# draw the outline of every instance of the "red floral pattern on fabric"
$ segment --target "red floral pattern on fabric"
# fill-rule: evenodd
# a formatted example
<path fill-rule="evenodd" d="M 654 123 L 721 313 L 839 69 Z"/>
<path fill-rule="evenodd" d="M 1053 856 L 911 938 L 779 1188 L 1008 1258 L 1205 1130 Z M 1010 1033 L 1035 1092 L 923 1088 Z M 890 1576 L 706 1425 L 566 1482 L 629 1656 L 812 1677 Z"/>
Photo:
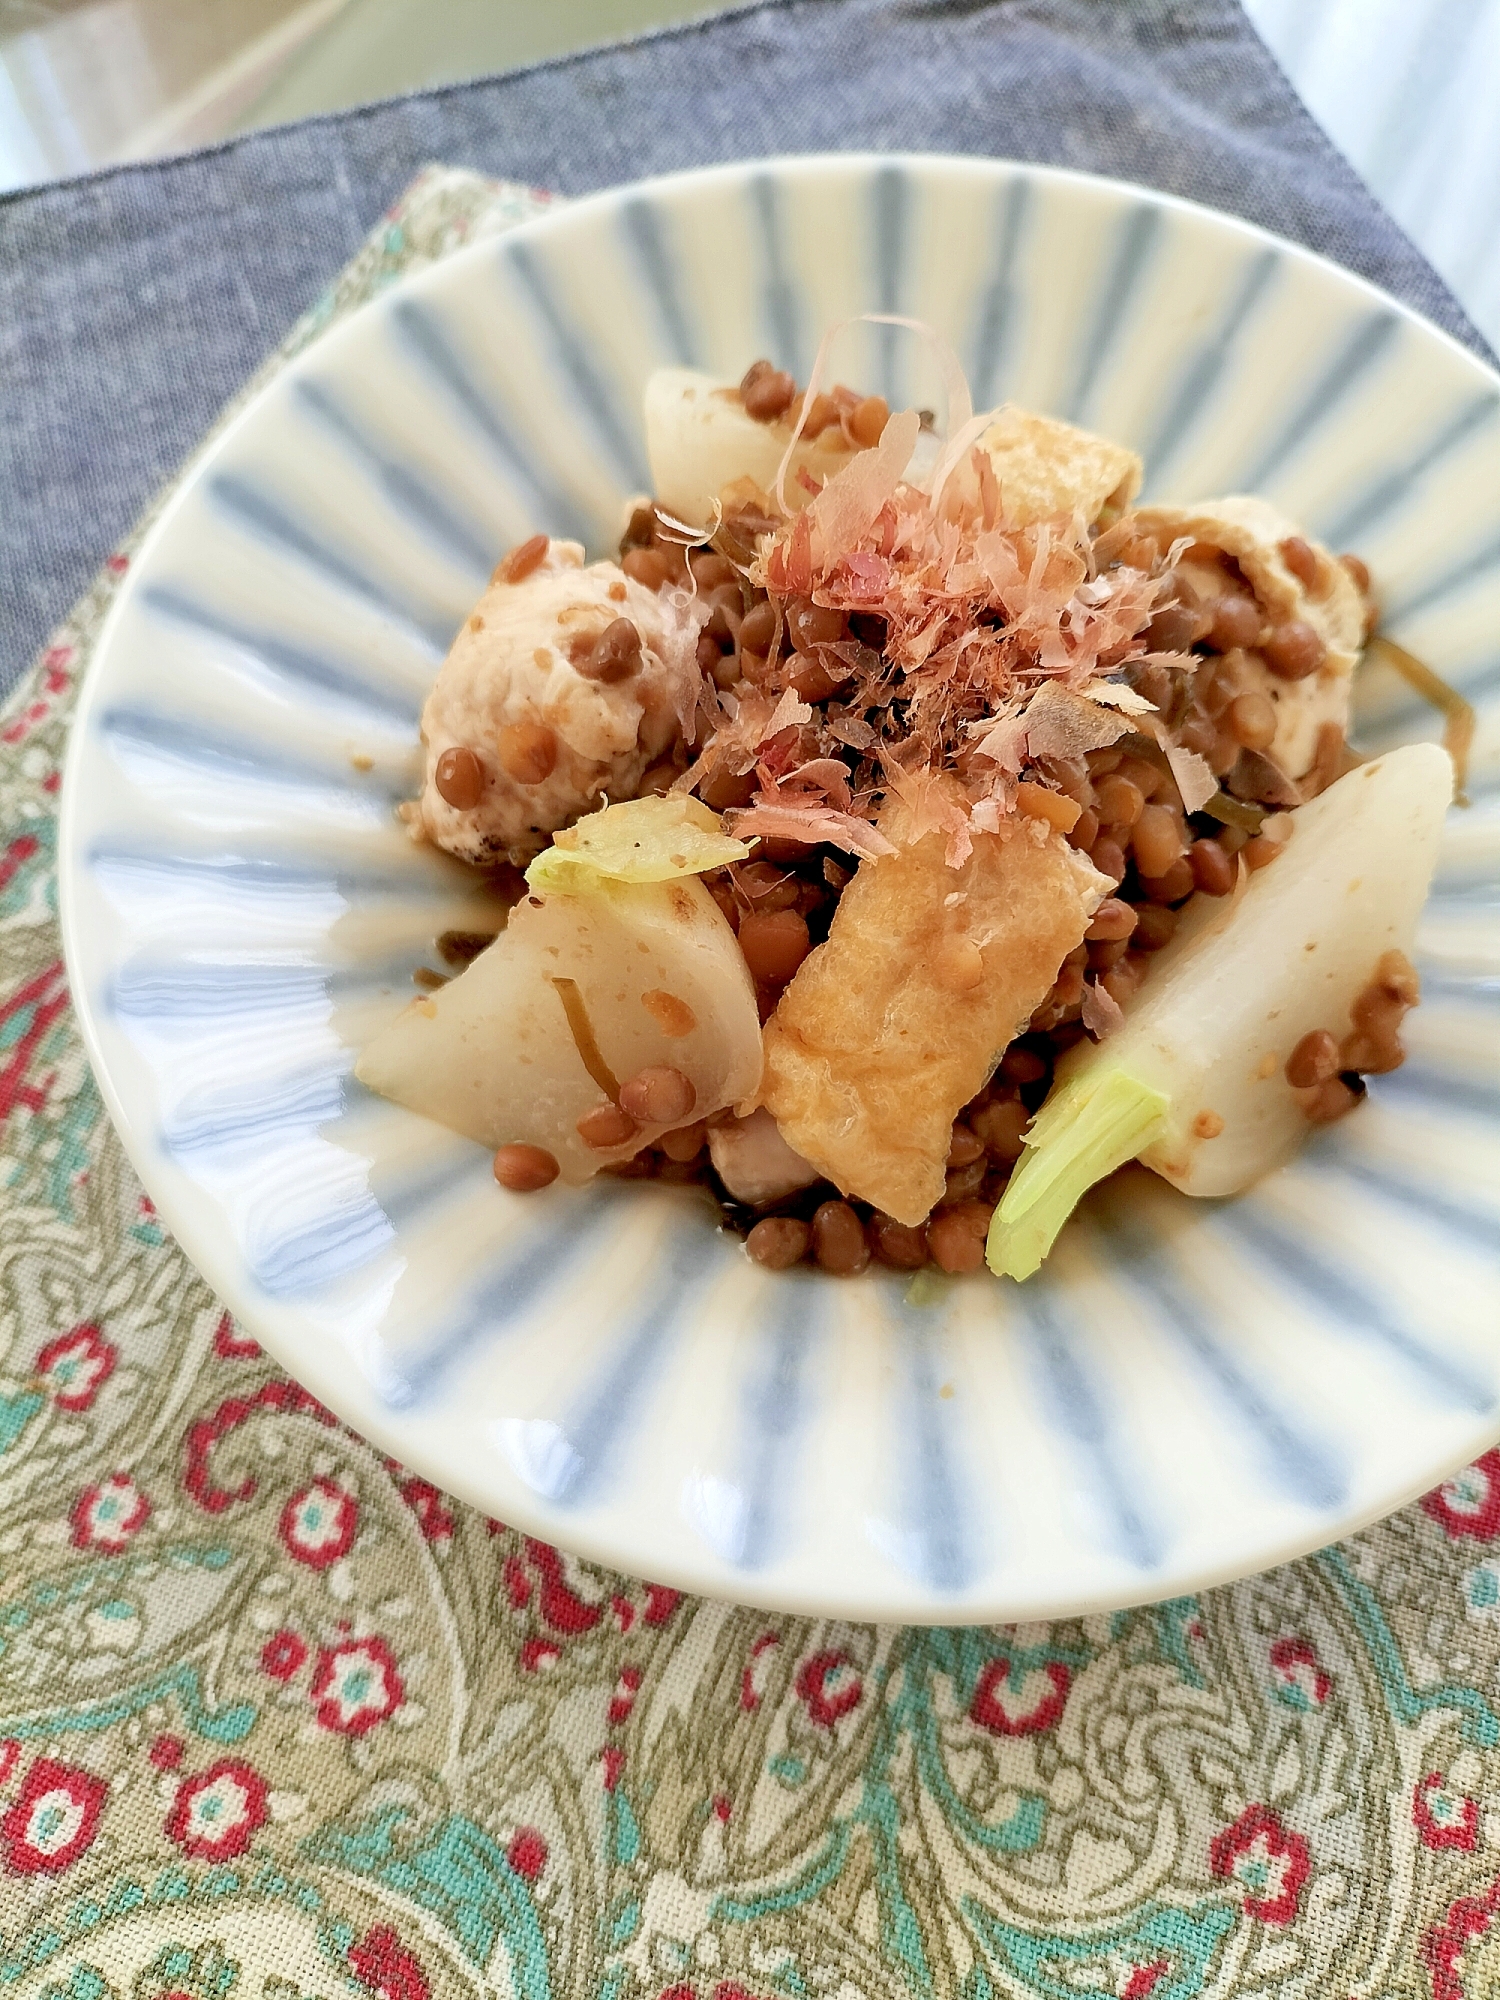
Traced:
<path fill-rule="evenodd" d="M 86 1321 L 45 1344 L 36 1357 L 36 1369 L 57 1409 L 80 1413 L 91 1408 L 100 1389 L 113 1373 L 118 1359 L 116 1347 L 104 1338 L 99 1325 Z"/>
<path fill-rule="evenodd" d="M 226 1311 L 221 1314 L 213 1336 L 212 1343 L 214 1353 L 221 1358 L 251 1360 L 261 1358 L 262 1351 L 258 1343 L 251 1338 L 240 1334 L 231 1315 Z"/>
<path fill-rule="evenodd" d="M 1433 1850 L 1454 1849 L 1467 1852 L 1474 1849 L 1479 1836 L 1480 1814 L 1478 1802 L 1473 1798 L 1449 1788 L 1444 1773 L 1435 1771 L 1427 1774 L 1414 1788 L 1412 1800 L 1413 1822 L 1423 1845 Z"/>
<path fill-rule="evenodd" d="M 260 1667 L 266 1675 L 277 1681 L 286 1681 L 294 1677 L 308 1657 L 308 1646 L 300 1635 L 289 1629 L 282 1629 L 267 1640 L 260 1653 Z"/>
<path fill-rule="evenodd" d="M 311 1690 L 317 1722 L 323 1729 L 358 1737 L 390 1717 L 406 1697 L 396 1658 L 384 1638 L 371 1636 L 360 1639 L 350 1638 L 320 1652 Z"/>
<path fill-rule="evenodd" d="M 295 1561 L 317 1571 L 327 1569 L 350 1551 L 356 1537 L 359 1507 L 354 1496 L 327 1476 L 317 1478 L 289 1498 L 280 1516 L 279 1531 L 283 1546 Z"/>
<path fill-rule="evenodd" d="M 1248 1807 L 1234 1823 L 1212 1839 L 1209 1853 L 1210 1869 L 1215 1876 L 1237 1882 L 1245 1892 L 1244 1908 L 1248 1915 L 1276 1925 L 1288 1924 L 1296 1916 L 1301 1892 L 1311 1869 L 1309 1845 L 1301 1835 L 1287 1829 L 1274 1809 L 1258 1804 Z"/>
<path fill-rule="evenodd" d="M 1484 1895 L 1458 1898 L 1449 1908 L 1443 1919 L 1423 1936 L 1420 1955 L 1432 1979 L 1432 2000 L 1480 2000 L 1480 1995 L 1467 1996 L 1462 1976 L 1465 1953 L 1470 1941 L 1489 1932 L 1500 1909 L 1500 1878 L 1496 1879 Z"/>
<path fill-rule="evenodd" d="M 838 1650 L 825 1650 L 813 1655 L 799 1666 L 795 1681 L 795 1689 L 814 1725 L 831 1730 L 842 1717 L 858 1706 L 863 1694 L 863 1682 L 846 1654 Z"/>
<path fill-rule="evenodd" d="M 519 1827 L 512 1836 L 506 1850 L 507 1861 L 512 1870 L 526 1880 L 535 1881 L 545 1869 L 549 1853 L 547 1841 L 535 1827 Z"/>
<path fill-rule="evenodd" d="M 1331 1677 L 1322 1666 L 1314 1646 L 1306 1638 L 1284 1637 L 1273 1642 L 1269 1649 L 1269 1660 L 1282 1686 L 1299 1694 L 1308 1706 L 1323 1706 L 1333 1685 Z"/>
<path fill-rule="evenodd" d="M 1009 1657 L 1002 1655 L 988 1662 L 981 1672 L 969 1710 L 970 1719 L 995 1735 L 1017 1736 L 1041 1733 L 1053 1727 L 1063 1715 L 1071 1683 L 1071 1670 L 1062 1662 L 1050 1662 L 1028 1669 L 1016 1669 Z"/>
<path fill-rule="evenodd" d="M 218 1861 L 230 1859 L 246 1851 L 254 1835 L 269 1817 L 268 1789 L 263 1778 L 247 1762 L 227 1757 L 180 1783 L 166 1823 L 166 1834 L 190 1857 Z"/>
<path fill-rule="evenodd" d="M 75 1547 L 110 1554 L 119 1554 L 144 1524 L 150 1514 L 150 1503 L 127 1472 L 115 1472 L 98 1485 L 85 1488 L 78 1496 L 70 1515 L 71 1539 Z"/>
<path fill-rule="evenodd" d="M 1422 1510 L 1442 1527 L 1450 1539 L 1490 1540 L 1500 1533 L 1500 1447 L 1489 1451 L 1420 1500 Z"/>
<path fill-rule="evenodd" d="M 45 1109 L 56 1076 L 51 1072 L 31 1081 L 33 1065 L 47 1044 L 55 1024 L 68 1010 L 70 1003 L 63 962 L 58 958 L 12 993 L 0 1008 L 0 1049 L 5 1059 L 0 1064 L 0 1123 L 19 1110 L 40 1113 Z M 6 858 L 16 859 L 14 845 Z"/>
<path fill-rule="evenodd" d="M 58 1874 L 74 1864 L 93 1843 L 108 1790 L 108 1782 L 85 1769 L 42 1756 L 31 1765 L 18 1796 L 0 1822 L 0 1852 L 6 1867 L 18 1875 Z"/>
<path fill-rule="evenodd" d="M 359 1982 L 383 2000 L 429 2000 L 429 1983 L 419 1960 L 403 1946 L 394 1927 L 389 1924 L 371 1927 L 363 1939 L 348 1948 L 348 1961 Z"/>
<path fill-rule="evenodd" d="M 235 1489 L 217 1485 L 212 1477 L 211 1456 L 216 1444 L 261 1410 L 288 1415 L 309 1415 L 326 1427 L 337 1428 L 337 1419 L 317 1399 L 297 1385 L 281 1378 L 265 1383 L 251 1395 L 226 1398 L 210 1416 L 193 1422 L 186 1435 L 187 1463 L 182 1477 L 186 1492 L 208 1513 L 218 1515 L 237 1503 L 249 1502 L 259 1488 L 254 1475 L 247 1475 Z"/>

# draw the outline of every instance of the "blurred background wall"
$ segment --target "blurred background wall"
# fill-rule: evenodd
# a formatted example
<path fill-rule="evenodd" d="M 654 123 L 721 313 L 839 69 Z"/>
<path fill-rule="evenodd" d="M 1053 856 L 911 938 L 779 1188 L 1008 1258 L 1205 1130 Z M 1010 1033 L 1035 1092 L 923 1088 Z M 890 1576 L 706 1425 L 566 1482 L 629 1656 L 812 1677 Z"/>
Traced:
<path fill-rule="evenodd" d="M 210 142 L 227 134 L 444 82 L 488 74 L 715 10 L 708 0 L 0 0 L 0 191 Z M 1449 282 L 1494 346 L 1500 347 L 1500 0 L 1241 0 L 1314 114 Z"/>

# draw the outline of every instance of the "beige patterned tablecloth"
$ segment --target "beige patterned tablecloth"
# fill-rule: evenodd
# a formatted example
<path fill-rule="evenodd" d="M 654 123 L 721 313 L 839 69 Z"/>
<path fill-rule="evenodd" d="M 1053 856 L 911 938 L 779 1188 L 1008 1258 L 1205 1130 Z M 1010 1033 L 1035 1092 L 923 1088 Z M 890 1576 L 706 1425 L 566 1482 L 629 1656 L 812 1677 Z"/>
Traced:
<path fill-rule="evenodd" d="M 361 1992 L 398 2000 L 465 1994 L 537 2000 L 854 2000 L 854 1995 L 1162 1999 L 1253 1994 L 1312 2000 L 1496 2000 L 1500 1976 L 1500 1451 L 1380 1528 L 1299 1564 L 1202 1598 L 1052 1626 L 931 1631 L 852 1626 L 733 1609 L 597 1570 L 466 1509 L 368 1447 L 266 1361 L 166 1238 L 104 1115 L 71 1018 L 57 935 L 53 851 L 59 768 L 75 690 L 130 548 L 118 552 L 0 721 L 0 1989 L 33 2000 L 287 2000 Z M 436 168 L 422 176 L 270 367 L 403 269 L 531 213 L 542 197 Z"/>

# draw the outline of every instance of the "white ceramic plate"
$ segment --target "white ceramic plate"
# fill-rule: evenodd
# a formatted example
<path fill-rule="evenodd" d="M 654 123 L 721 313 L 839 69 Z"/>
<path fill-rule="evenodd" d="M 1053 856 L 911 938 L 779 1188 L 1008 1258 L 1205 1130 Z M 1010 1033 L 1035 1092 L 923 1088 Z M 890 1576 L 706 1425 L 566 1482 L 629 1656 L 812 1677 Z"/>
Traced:
<path fill-rule="evenodd" d="M 838 157 L 726 167 L 585 200 L 402 282 L 299 357 L 204 456 L 151 535 L 113 612 L 79 708 L 63 802 L 64 925 L 74 996 L 110 1110 L 161 1213 L 217 1292 L 295 1375 L 349 1423 L 447 1489 L 562 1546 L 694 1591 L 798 1609 L 936 1622 L 1043 1617 L 1178 1595 L 1321 1545 L 1433 1484 L 1500 1432 L 1500 382 L 1444 335 L 1342 271 L 1235 221 L 1128 186 L 999 162 Z M 1191 1204 L 1142 1173 L 1095 1198 L 1032 1285 L 964 1280 L 937 1307 L 907 1308 L 896 1280 L 758 1272 L 689 1198 L 635 1184 L 507 1198 L 480 1150 L 362 1092 L 350 1075 L 360 1040 L 404 1002 L 436 931 L 463 922 L 464 872 L 408 845 L 392 809 L 415 782 L 418 708 L 448 642 L 500 550 L 539 528 L 610 546 L 625 495 L 646 485 L 638 401 L 651 368 L 680 360 L 736 375 L 761 351 L 805 376 L 822 327 L 866 308 L 921 315 L 953 340 L 981 403 L 1006 397 L 1092 425 L 1141 449 L 1155 498 L 1261 490 L 1335 546 L 1363 552 L 1387 595 L 1389 628 L 1483 707 L 1471 810 L 1454 815 L 1419 943 L 1426 988 L 1403 1071 L 1373 1083 L 1371 1105 L 1235 1204 Z M 908 335 L 883 327 L 858 334 L 839 371 L 900 401 L 941 402 Z M 1436 733 L 1433 715 L 1372 679 L 1360 715 L 1367 745 Z"/>

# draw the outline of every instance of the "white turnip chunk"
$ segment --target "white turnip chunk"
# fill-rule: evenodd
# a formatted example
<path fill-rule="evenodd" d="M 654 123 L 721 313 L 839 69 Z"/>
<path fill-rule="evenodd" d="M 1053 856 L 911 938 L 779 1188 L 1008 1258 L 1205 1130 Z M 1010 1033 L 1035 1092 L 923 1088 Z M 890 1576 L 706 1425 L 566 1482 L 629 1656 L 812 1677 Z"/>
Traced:
<path fill-rule="evenodd" d="M 1419 743 L 1359 766 L 1295 814 L 1288 848 L 1224 903 L 1201 898 L 1154 964 L 1149 980 L 1119 1031 L 1099 1045 L 1082 1044 L 1063 1061 L 992 1225 L 988 1252 L 991 1269 L 1022 1279 L 1037 1268 L 1071 1209 L 1088 1186 L 1134 1156 L 1189 1195 L 1236 1194 L 1289 1155 L 1307 1134 L 1306 1097 L 1285 1079 L 1286 1060 L 1303 1036 L 1323 1028 L 1339 1040 L 1349 1031 L 1351 1004 L 1369 983 L 1384 953 L 1410 950 L 1452 792 L 1452 763 L 1436 745 Z"/>
<path fill-rule="evenodd" d="M 729 487 L 747 480 L 764 495 L 771 492 L 793 428 L 786 418 L 760 423 L 747 414 L 735 388 L 697 370 L 665 367 L 649 377 L 644 396 L 644 423 L 655 500 L 687 523 L 706 525 L 713 520 L 715 504 Z M 840 427 L 834 425 L 812 440 L 800 440 L 792 454 L 785 486 L 788 506 L 797 511 L 812 496 L 795 475 L 804 468 L 819 484 L 849 462 L 850 450 Z"/>
<path fill-rule="evenodd" d="M 576 1184 L 655 1141 L 668 1126 L 647 1123 L 616 1146 L 585 1145 L 576 1124 L 644 1069 L 669 1066 L 687 1076 L 695 1091 L 690 1118 L 703 1117 L 756 1094 L 761 1076 L 761 1036 L 754 989 L 732 929 L 700 880 L 686 877 L 663 882 L 625 883 L 599 878 L 585 890 L 528 896 L 513 912 L 506 930 L 459 977 L 411 1005 L 364 1049 L 355 1072 L 368 1087 L 489 1147 L 525 1141 L 555 1155 L 564 1180 Z"/>

